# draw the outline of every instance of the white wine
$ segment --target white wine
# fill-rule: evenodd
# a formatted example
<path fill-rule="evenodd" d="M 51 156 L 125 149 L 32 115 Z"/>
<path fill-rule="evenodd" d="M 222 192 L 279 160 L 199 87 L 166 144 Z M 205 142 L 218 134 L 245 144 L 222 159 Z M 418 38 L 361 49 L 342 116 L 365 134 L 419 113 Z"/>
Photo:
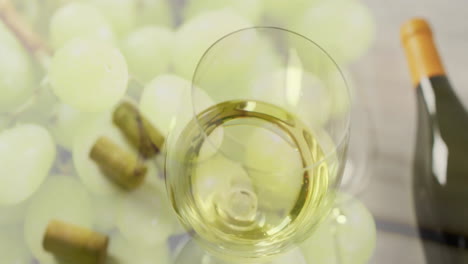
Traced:
<path fill-rule="evenodd" d="M 254 258 L 277 254 L 298 240 L 304 239 L 309 230 L 317 225 L 330 207 L 331 189 L 336 183 L 337 177 L 330 175 L 329 168 L 338 162 L 335 155 L 325 156 L 319 141 L 311 130 L 292 114 L 274 105 L 258 101 L 232 100 L 215 105 L 202 112 L 185 127 L 173 145 L 169 143 L 166 169 L 169 192 L 175 209 L 186 228 L 191 228 L 207 249 L 213 253 L 222 248 L 224 256 Z M 259 147 L 254 144 L 246 144 L 248 135 L 256 135 L 260 131 L 275 134 L 276 139 L 272 140 L 272 147 L 281 140 L 283 145 L 275 155 L 278 161 L 295 157 L 299 162 L 279 163 L 286 165 L 285 169 L 279 169 L 272 160 L 259 158 L 258 162 L 252 162 L 252 148 Z M 210 135 L 221 127 L 224 131 L 224 140 L 216 155 L 207 160 L 199 157 L 204 144 L 211 144 Z M 270 198 L 275 196 L 282 197 L 294 197 L 292 203 L 281 203 Z M 260 160 L 267 161 L 272 169 L 262 164 Z M 283 151 L 286 143 L 292 151 Z M 288 182 L 300 182 L 291 188 Z M 277 181 L 280 177 L 286 178 L 285 182 Z M 271 187 L 275 184 L 285 184 L 281 186 Z M 258 155 L 263 155 L 261 150 Z"/>

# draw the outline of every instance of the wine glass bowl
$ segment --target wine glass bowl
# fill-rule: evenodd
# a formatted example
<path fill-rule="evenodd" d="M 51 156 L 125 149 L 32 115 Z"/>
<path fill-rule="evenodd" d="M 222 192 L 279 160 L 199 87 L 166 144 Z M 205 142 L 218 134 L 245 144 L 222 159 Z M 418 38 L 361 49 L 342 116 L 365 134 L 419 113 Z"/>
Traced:
<path fill-rule="evenodd" d="M 209 252 L 223 258 L 254 259 L 267 258 L 283 252 L 308 237 L 333 206 L 334 194 L 340 183 L 346 156 L 350 120 L 349 109 L 349 96 L 345 79 L 336 63 L 322 48 L 312 41 L 294 32 L 279 28 L 267 27 L 257 27 L 244 29 L 228 34 L 213 44 L 202 57 L 194 74 L 190 93 L 191 105 L 182 106 L 174 121 L 166 142 L 166 182 L 173 206 L 181 221 L 197 241 Z"/>

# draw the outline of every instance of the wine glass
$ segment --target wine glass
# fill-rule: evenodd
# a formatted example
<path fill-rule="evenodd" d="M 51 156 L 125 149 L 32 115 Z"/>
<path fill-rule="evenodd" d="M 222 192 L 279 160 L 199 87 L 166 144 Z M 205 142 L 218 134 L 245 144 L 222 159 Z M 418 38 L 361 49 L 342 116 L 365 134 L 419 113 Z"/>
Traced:
<path fill-rule="evenodd" d="M 203 55 L 195 71 L 190 92 L 185 95 L 183 101 L 188 103 L 181 108 L 171 127 L 166 143 L 166 159 L 165 163 L 166 183 L 172 204 L 181 222 L 197 242 L 207 253 L 222 259 L 244 261 L 266 261 L 292 248 L 308 237 L 332 209 L 336 191 L 339 187 L 346 158 L 350 120 L 349 97 L 346 81 L 337 65 L 325 50 L 312 41 L 292 31 L 271 27 L 257 27 L 238 30 L 223 37 L 213 44 Z"/>

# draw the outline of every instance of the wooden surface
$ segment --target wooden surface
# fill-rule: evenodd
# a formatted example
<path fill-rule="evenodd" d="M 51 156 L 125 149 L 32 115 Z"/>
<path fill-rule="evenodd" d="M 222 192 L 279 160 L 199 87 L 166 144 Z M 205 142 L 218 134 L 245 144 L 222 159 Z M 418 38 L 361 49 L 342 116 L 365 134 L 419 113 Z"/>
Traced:
<path fill-rule="evenodd" d="M 412 202 L 411 177 L 411 169 L 416 123 L 415 99 L 405 59 L 400 45 L 399 28 L 402 23 L 413 16 L 421 16 L 427 18 L 432 25 L 439 48 L 453 85 L 464 103 L 468 103 L 468 0 L 391 0 L 362 0 L 372 9 L 377 21 L 377 32 L 376 41 L 369 54 L 350 68 L 355 76 L 360 95 L 364 98 L 362 102 L 369 106 L 376 133 L 376 153 L 371 163 L 370 182 L 365 191 L 360 197 L 375 216 L 414 226 L 415 218 Z M 410 263 L 414 264 L 425 263 L 420 241 L 413 237 L 379 230 L 376 251 L 370 262 L 382 264 L 391 263 Z"/>

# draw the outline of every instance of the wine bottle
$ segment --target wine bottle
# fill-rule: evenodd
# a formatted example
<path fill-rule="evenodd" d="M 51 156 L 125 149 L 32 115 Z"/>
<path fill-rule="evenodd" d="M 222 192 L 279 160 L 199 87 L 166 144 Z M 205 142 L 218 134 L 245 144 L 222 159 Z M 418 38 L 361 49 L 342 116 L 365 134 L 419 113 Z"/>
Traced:
<path fill-rule="evenodd" d="M 468 263 L 468 114 L 453 89 L 447 77 L 435 44 L 430 26 L 425 20 L 416 18 L 409 21 L 401 27 L 401 38 L 416 91 L 418 114 L 418 124 L 414 159 L 413 178 L 413 196 L 420 238 L 422 237 L 427 263 Z"/>

